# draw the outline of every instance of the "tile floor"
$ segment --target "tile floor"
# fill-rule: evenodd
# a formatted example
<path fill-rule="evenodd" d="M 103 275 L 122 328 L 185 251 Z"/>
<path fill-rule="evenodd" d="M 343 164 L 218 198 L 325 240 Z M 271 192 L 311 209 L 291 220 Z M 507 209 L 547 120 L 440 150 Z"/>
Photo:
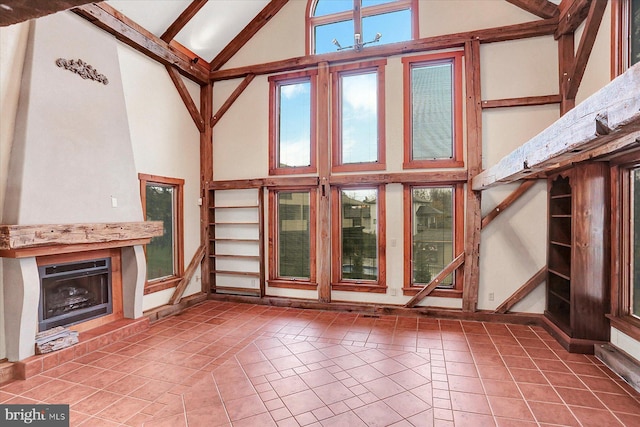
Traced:
<path fill-rule="evenodd" d="M 180 315 L 157 322 L 147 330 L 22 381 L 16 381 L 0 386 L 0 403 L 70 403 L 72 426 L 210 427 L 215 426 L 473 426 L 640 426 L 640 396 L 592 356 L 569 354 L 540 327 L 391 316 L 370 317 L 362 315 L 206 301 Z"/>

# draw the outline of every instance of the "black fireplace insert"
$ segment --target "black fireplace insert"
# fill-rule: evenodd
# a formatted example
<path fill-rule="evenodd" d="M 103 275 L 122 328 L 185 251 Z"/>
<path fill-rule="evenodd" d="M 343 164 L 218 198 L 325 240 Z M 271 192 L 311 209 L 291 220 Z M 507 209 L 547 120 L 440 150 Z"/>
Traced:
<path fill-rule="evenodd" d="M 39 330 L 43 331 L 59 326 L 68 326 L 113 313 L 112 312 L 111 277 L 111 257 L 91 260 L 43 266 L 39 267 L 41 290 L 39 309 Z"/>

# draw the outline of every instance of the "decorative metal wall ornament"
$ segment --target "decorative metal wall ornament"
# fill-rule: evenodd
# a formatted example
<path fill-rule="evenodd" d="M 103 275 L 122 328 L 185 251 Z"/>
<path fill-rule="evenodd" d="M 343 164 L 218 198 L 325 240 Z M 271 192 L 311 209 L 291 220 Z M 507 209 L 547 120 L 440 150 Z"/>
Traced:
<path fill-rule="evenodd" d="M 90 79 L 107 85 L 109 82 L 106 76 L 97 72 L 92 66 L 80 59 L 76 60 L 73 59 L 69 60 L 62 58 L 58 58 L 55 62 L 58 67 L 62 67 L 70 71 L 79 75 L 84 79 Z"/>

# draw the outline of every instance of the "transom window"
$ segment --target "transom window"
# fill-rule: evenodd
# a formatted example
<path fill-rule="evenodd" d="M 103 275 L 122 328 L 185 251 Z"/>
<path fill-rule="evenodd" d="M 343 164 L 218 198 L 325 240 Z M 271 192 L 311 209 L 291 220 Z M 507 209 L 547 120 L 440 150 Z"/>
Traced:
<path fill-rule="evenodd" d="M 146 293 L 157 291 L 176 285 L 184 270 L 183 251 L 183 192 L 184 180 L 145 174 L 139 174 L 143 212 L 146 221 L 163 221 L 163 234 L 152 238 L 149 244 L 144 247 L 147 261 L 147 280 Z"/>
<path fill-rule="evenodd" d="M 340 50 L 351 49 L 358 51 L 370 44 L 386 44 L 404 41 L 418 38 L 417 17 L 418 0 L 309 0 L 308 18 L 309 53 L 318 54 L 333 52 Z"/>
<path fill-rule="evenodd" d="M 404 115 L 405 124 L 404 168 L 447 167 L 463 167 L 462 148 L 462 52 L 447 53 L 403 58 L 404 70 L 404 90 L 405 94 Z"/>
<path fill-rule="evenodd" d="M 274 76 L 270 77 L 270 102 L 271 108 L 270 131 L 270 174 L 281 174 L 312 173 L 316 171 L 315 126 L 315 116 L 316 72 L 303 72 Z"/>

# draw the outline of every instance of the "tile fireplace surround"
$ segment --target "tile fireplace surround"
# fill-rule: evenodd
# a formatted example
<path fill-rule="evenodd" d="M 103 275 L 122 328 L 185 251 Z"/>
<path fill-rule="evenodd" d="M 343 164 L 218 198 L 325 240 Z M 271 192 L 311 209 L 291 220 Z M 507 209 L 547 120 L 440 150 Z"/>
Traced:
<path fill-rule="evenodd" d="M 542 327 L 452 320 L 424 317 L 374 316 L 212 301 L 205 301 L 173 317 L 133 327 L 133 334 L 92 349 L 80 347 L 78 357 L 50 366 L 45 362 L 24 381 L 17 380 L 0 386 L 0 403 L 70 403 L 71 426 L 213 427 L 218 426 L 394 426 L 398 427 L 425 426 L 640 426 L 640 395 L 593 356 L 567 353 Z"/>

